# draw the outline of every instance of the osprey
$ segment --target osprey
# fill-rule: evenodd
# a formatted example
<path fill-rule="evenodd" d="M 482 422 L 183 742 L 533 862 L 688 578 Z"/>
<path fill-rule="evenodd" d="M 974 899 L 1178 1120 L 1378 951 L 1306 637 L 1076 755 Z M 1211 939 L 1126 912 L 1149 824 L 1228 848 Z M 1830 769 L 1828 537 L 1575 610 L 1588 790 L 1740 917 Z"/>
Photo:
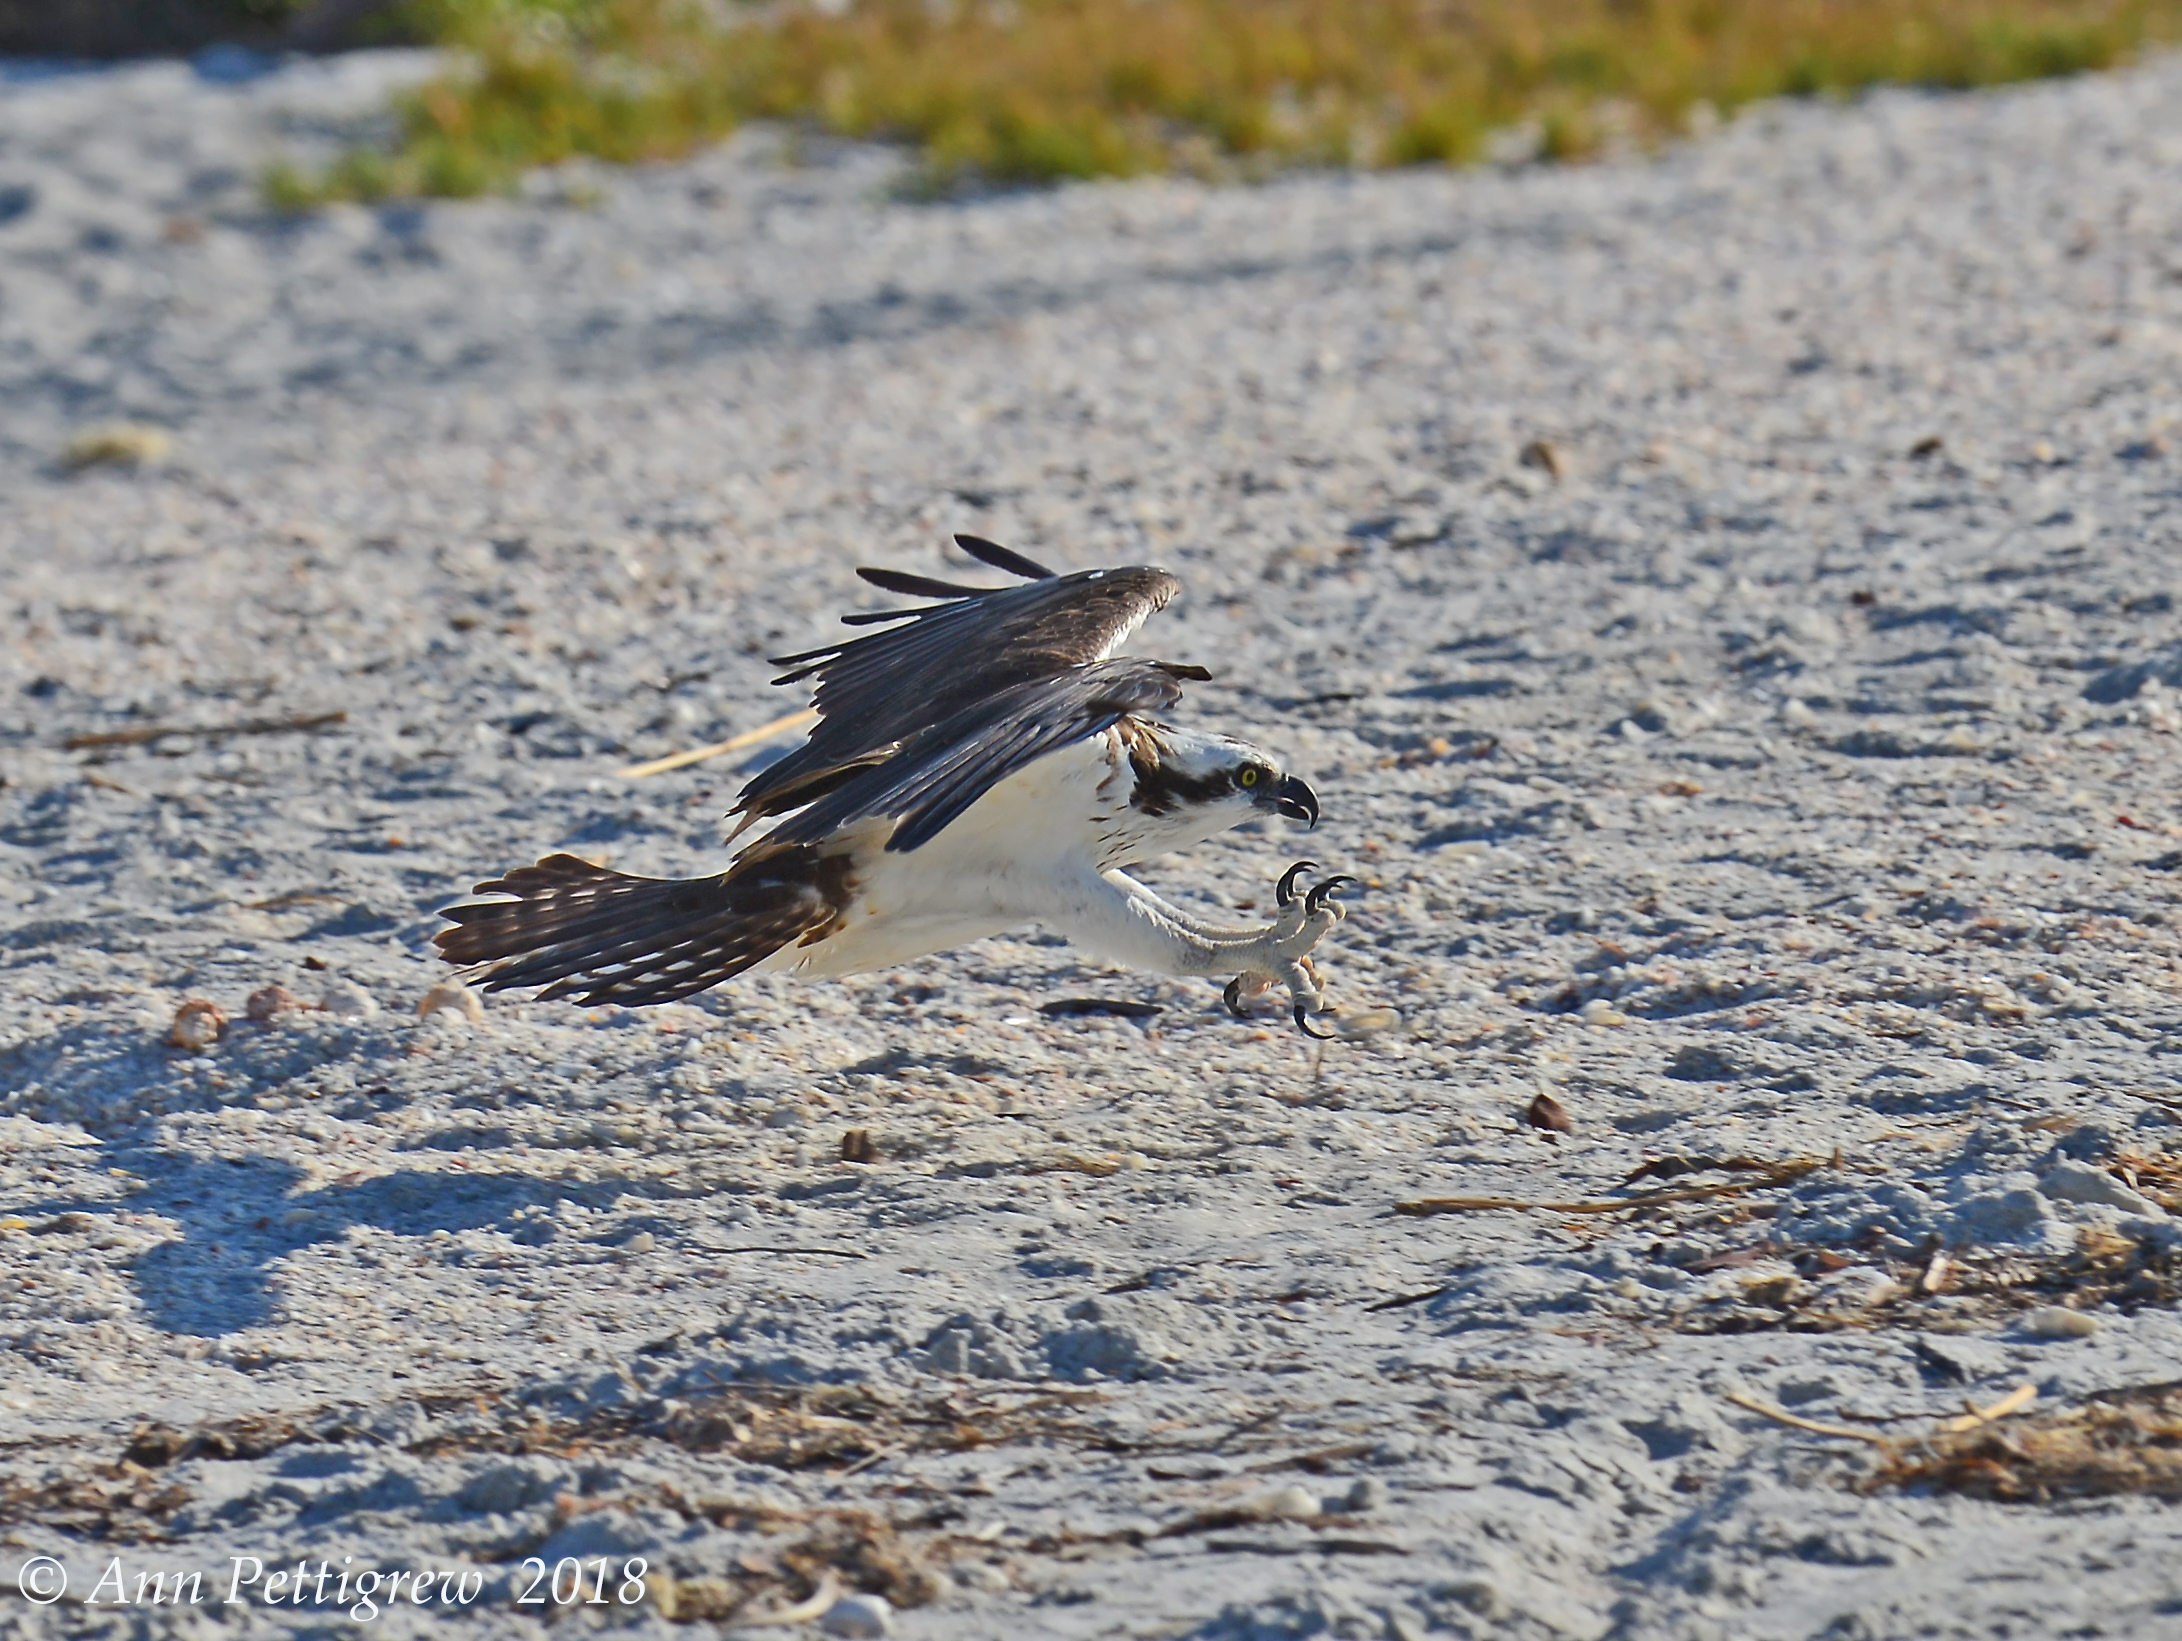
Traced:
<path fill-rule="evenodd" d="M 1327 1007 L 1308 954 L 1343 915 L 1336 876 L 1296 894 L 1307 860 L 1280 877 L 1275 918 L 1258 928 L 1217 925 L 1163 900 L 1124 870 L 1267 814 L 1316 824 L 1320 806 L 1311 788 L 1249 743 L 1158 721 L 1205 668 L 1116 655 L 1131 633 L 1182 589 L 1174 575 L 1148 566 L 1058 574 L 980 537 L 956 536 L 965 552 L 1027 584 L 987 590 L 879 568 L 857 572 L 881 590 L 937 602 L 841 617 L 887 630 L 777 659 L 783 685 L 814 677 L 818 723 L 802 747 L 754 776 L 737 796 L 735 836 L 762 819 L 782 817 L 717 875 L 674 881 L 628 876 L 561 853 L 476 886 L 477 898 L 448 908 L 435 944 L 451 963 L 482 966 L 486 989 L 541 986 L 540 997 L 637 1006 L 683 998 L 749 971 L 831 977 L 884 968 L 1036 921 L 1105 959 L 1177 975 L 1231 976 L 1224 1001 L 1240 1017 L 1249 998 L 1285 985 L 1299 1029 Z"/>

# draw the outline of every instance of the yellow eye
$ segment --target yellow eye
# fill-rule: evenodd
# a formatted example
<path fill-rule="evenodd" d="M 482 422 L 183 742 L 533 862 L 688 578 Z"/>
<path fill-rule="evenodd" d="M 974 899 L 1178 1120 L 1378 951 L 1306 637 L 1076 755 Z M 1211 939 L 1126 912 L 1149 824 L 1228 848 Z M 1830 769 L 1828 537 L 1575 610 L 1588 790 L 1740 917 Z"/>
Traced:
<path fill-rule="evenodd" d="M 1245 766 L 1238 775 L 1238 781 L 1241 786 L 1246 788 L 1256 786 L 1260 777 L 1260 772 L 1255 766 Z"/>

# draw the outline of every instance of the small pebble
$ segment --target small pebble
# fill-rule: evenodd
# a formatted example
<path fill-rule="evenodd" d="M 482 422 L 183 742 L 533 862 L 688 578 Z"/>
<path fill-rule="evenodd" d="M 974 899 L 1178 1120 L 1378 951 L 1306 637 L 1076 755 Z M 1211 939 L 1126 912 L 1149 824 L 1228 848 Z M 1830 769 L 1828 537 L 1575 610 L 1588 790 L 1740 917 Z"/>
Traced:
<path fill-rule="evenodd" d="M 162 463 L 172 450 L 172 437 L 163 429 L 143 424 L 116 422 L 85 427 L 69 439 L 64 454 L 67 467 L 75 470 L 99 465 L 136 466 Z"/>
<path fill-rule="evenodd" d="M 349 981 L 335 981 L 327 987 L 320 1005 L 326 1012 L 340 1018 L 358 1020 L 371 1018 L 379 1011 L 376 1001 L 360 987 Z"/>
<path fill-rule="evenodd" d="M 1585 1002 L 1578 1011 L 1580 1018 L 1588 1025 L 1600 1027 L 1618 1026 L 1627 1022 L 1627 1016 L 1615 1009 L 1611 1002 L 1603 998 L 1594 998 Z"/>
<path fill-rule="evenodd" d="M 1557 481 L 1566 476 L 1569 464 L 1563 450 L 1550 440 L 1541 438 L 1533 440 L 1521 450 L 1519 459 L 1522 466 L 1544 472 Z"/>
<path fill-rule="evenodd" d="M 1853 1268 L 1830 1279 L 1825 1285 L 1827 1293 L 1842 1307 L 1850 1309 L 1866 1309 L 1898 1296 L 1901 1291 L 1899 1284 L 1881 1270 L 1866 1268 Z"/>
<path fill-rule="evenodd" d="M 1375 1477 L 1363 1477 L 1354 1481 L 1340 1500 L 1340 1507 L 1345 1513 L 1362 1514 L 1381 1507 L 1386 1503 L 1387 1491 L 1384 1483 Z"/>
<path fill-rule="evenodd" d="M 1323 1503 L 1319 1497 L 1299 1484 L 1289 1486 L 1269 1495 L 1261 1501 L 1260 1508 L 1269 1519 L 1301 1520 L 1314 1518 L 1322 1513 Z"/>
<path fill-rule="evenodd" d="M 1525 1113 L 1525 1120 L 1532 1127 L 1559 1134 L 1574 1134 L 1576 1126 L 1573 1118 L 1565 1108 L 1549 1094 L 1541 1091 L 1534 1098 Z"/>
<path fill-rule="evenodd" d="M 172 1045 L 192 1053 L 203 1052 L 223 1035 L 229 1019 L 218 1005 L 206 999 L 191 999 L 179 1007 L 169 1028 L 167 1039 Z"/>
<path fill-rule="evenodd" d="M 460 980 L 448 980 L 434 986 L 419 1002 L 417 1012 L 420 1019 L 429 1017 L 436 1012 L 445 1011 L 458 1013 L 473 1024 L 483 1024 L 485 1011 L 481 998 Z"/>
<path fill-rule="evenodd" d="M 2026 1313 L 2021 1320 L 2023 1331 L 2035 1339 L 2062 1340 L 2086 1338 L 2096 1333 L 2100 1324 L 2095 1317 L 2058 1305 L 2050 1305 L 2035 1308 Z"/>
<path fill-rule="evenodd" d="M 880 1638 L 892 1634 L 892 1607 L 884 1597 L 868 1594 L 854 1594 L 838 1599 L 820 1619 L 820 1627 L 829 1635 L 847 1638 Z"/>

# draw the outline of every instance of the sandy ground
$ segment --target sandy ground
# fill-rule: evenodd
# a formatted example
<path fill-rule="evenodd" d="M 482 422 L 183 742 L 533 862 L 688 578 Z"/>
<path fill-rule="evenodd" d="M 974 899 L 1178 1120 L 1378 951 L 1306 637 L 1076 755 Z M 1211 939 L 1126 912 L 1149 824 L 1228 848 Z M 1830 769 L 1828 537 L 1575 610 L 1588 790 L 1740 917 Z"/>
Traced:
<path fill-rule="evenodd" d="M 1877 1637 L 2182 1634 L 2182 1518 L 2140 1494 L 2017 1502 L 1889 1482 L 1922 1431 L 2028 1384 L 2046 1411 L 2176 1377 L 2182 1117 L 2176 588 L 2182 581 L 2182 62 L 1993 95 L 1763 110 L 1668 156 L 1565 171 L 1300 178 L 1245 191 L 1155 181 L 933 207 L 892 200 L 893 157 L 750 137 L 684 167 L 538 178 L 523 200 L 263 216 L 255 168 L 358 127 L 411 58 L 225 82 L 169 67 L 10 82 L 0 117 L 0 1634 L 524 1633 L 552 1622 L 652 1630 L 882 1593 L 904 1637 Z M 1274 748 L 1324 799 L 1318 833 L 1249 829 L 1150 872 L 1162 890 L 1256 913 L 1299 852 L 1370 880 L 1323 960 L 1341 1002 L 1397 1006 L 1401 1031 L 1324 1047 L 1222 1016 L 1213 986 L 1100 969 L 1037 930 L 846 984 L 755 983 L 648 1013 L 508 1002 L 421 1017 L 435 911 L 477 878 L 557 848 L 676 874 L 715 864 L 732 766 L 623 780 L 622 764 L 754 727 L 796 706 L 761 659 L 830 633 L 861 561 L 937 570 L 969 528 L 1063 564 L 1165 563 L 1190 590 L 1134 647 L 1216 668 L 1182 712 Z M 69 439 L 113 418 L 166 430 L 160 459 L 69 470 Z M 166 1041 L 190 999 L 229 1017 L 200 1053 Z M 1156 1003 L 1145 1019 L 1040 1014 L 1076 995 Z M 1791 1429 L 1727 1398 L 1905 1442 L 1901 1448 Z M 1571 1206 L 1401 1214 L 1397 1203 L 1475 1197 Z M 365 1614 L 339 1577 L 405 1577 Z M 245 999 L 277 984 L 307 1006 L 249 1020 Z M 202 1596 L 152 1607 L 139 1573 Z M 1543 1092 L 1574 1132 L 1524 1120 Z"/>

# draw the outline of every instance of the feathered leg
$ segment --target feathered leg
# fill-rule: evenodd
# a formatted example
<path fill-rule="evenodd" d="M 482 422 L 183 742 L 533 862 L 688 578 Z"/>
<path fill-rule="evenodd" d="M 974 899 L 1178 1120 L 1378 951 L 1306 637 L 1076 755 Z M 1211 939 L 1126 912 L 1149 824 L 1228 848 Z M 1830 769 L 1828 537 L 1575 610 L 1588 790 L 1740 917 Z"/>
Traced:
<path fill-rule="evenodd" d="M 1329 879 L 1308 894 L 1285 902 L 1271 924 L 1254 929 L 1213 924 L 1169 903 L 1119 870 L 1106 872 L 1071 910 L 1067 930 L 1072 940 L 1111 960 L 1174 974 L 1241 977 L 1244 986 L 1259 990 L 1285 985 L 1300 1027 L 1308 1015 L 1326 1012 L 1325 997 L 1307 956 L 1346 913 L 1331 891 L 1347 879 Z"/>

